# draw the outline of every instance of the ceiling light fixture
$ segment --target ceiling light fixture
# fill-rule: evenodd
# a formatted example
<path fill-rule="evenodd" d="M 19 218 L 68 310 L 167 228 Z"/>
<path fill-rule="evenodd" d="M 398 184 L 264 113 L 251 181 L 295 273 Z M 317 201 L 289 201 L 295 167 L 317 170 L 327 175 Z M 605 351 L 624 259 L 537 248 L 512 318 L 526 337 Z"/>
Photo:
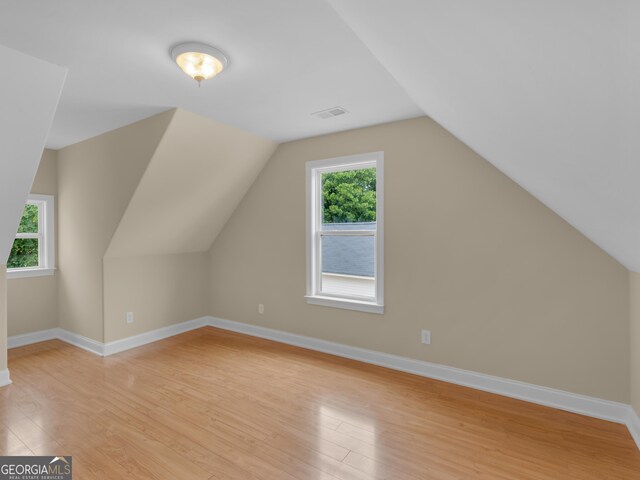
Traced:
<path fill-rule="evenodd" d="M 171 57 L 186 74 L 198 82 L 199 87 L 203 80 L 209 79 L 222 72 L 228 63 L 228 59 L 220 50 L 205 44 L 191 42 L 178 45 L 172 48 L 171 53 Z"/>

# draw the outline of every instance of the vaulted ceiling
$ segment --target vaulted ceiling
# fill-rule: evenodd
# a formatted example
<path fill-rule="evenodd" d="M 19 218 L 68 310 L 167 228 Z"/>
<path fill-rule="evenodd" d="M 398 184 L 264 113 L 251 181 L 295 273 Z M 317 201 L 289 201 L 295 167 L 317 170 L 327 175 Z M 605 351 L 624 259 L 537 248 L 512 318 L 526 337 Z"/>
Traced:
<path fill-rule="evenodd" d="M 640 176 L 640 94 L 640 7 L 633 0 L 273 0 L 268 2 L 256 0 L 138 0 L 51 0 L 47 2 L 0 0 L 0 43 L 69 68 L 69 76 L 48 144 L 56 149 L 175 106 L 277 141 L 287 140 L 427 114 L 461 139 L 629 268 L 640 271 L 640 194 L 635 182 Z M 171 62 L 167 51 L 173 44 L 193 40 L 209 43 L 228 53 L 231 59 L 229 70 L 199 88 Z M 324 121 L 310 113 L 338 105 L 351 113 Z"/>
<path fill-rule="evenodd" d="M 0 265 L 6 263 L 20 220 L 21 215 L 37 170 L 48 133 L 55 113 L 67 72 L 62 68 L 0 45 L 0 135 Z"/>
<path fill-rule="evenodd" d="M 197 252 L 207 251 L 276 148 L 277 143 L 224 124 L 218 123 L 179 108 L 173 114 L 164 134 L 159 138 L 153 154 L 109 244 L 105 257 L 125 257 Z"/>
<path fill-rule="evenodd" d="M 640 29 L 640 4 L 631 0 L 562 0 L 558 1 L 462 0 L 330 0 L 338 12 L 426 114 L 432 117 L 626 266 L 640 271 L 640 191 L 637 185 L 640 178 Z"/>
<path fill-rule="evenodd" d="M 0 43 L 69 68 L 69 75 L 61 103 L 49 138 L 48 147 L 57 149 L 174 107 L 179 107 L 279 142 L 421 115 L 421 111 L 325 0 L 135 0 L 26 0 L 20 1 L 0 0 Z M 187 41 L 197 41 L 211 44 L 228 54 L 230 62 L 227 72 L 199 87 L 179 70 L 168 54 L 173 45 Z M 311 113 L 340 105 L 351 114 L 328 121 L 313 117 Z"/>

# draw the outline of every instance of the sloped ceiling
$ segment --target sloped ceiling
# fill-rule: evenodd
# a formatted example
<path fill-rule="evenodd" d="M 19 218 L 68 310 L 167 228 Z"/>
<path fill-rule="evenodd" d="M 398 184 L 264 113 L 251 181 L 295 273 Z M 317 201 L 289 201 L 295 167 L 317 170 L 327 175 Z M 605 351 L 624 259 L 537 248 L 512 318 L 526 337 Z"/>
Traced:
<path fill-rule="evenodd" d="M 58 151 L 58 188 L 59 222 L 64 228 L 58 229 L 59 253 L 67 265 L 71 259 L 79 259 L 78 263 L 85 263 L 79 252 L 91 252 L 91 258 L 102 258 L 105 253 L 130 202 L 174 115 L 174 111 L 168 111 L 67 147 Z M 92 198 L 93 202 L 87 202 L 86 198 Z"/>
<path fill-rule="evenodd" d="M 35 176 L 58 103 L 66 75 L 66 69 L 4 47 L 0 45 L 0 136 L 0 264 L 6 263 L 26 200 Z"/>
<path fill-rule="evenodd" d="M 218 234 L 277 146 L 275 142 L 208 119 L 184 110 L 177 109 L 156 150 L 124 214 L 107 250 L 106 257 L 120 257 L 198 252 L 207 251 Z"/>
<path fill-rule="evenodd" d="M 640 270 L 640 108 L 640 6 L 631 0 L 600 1 L 590 0 L 536 1 L 480 0 L 329 0 L 335 9 L 424 112 L 457 136 L 630 269 Z"/>
<path fill-rule="evenodd" d="M 70 75 L 48 143 L 49 148 L 58 149 L 174 107 L 179 107 L 279 142 L 417 116 L 423 114 L 325 0 L 179 0 L 67 0 L 33 1 L 0 0 L 0 43 L 69 67 Z M 223 74 L 203 84 L 202 88 L 180 71 L 168 54 L 173 45 L 186 41 L 210 43 L 230 55 L 230 64 Z M 323 121 L 311 113 L 337 106 L 345 107 L 350 114 Z"/>
<path fill-rule="evenodd" d="M 424 111 L 629 268 L 640 271 L 640 193 L 635 184 L 640 176 L 640 28 L 640 2 L 633 0 L 312 0 L 234 1 L 170 0 L 77 0 L 42 2 L 0 0 L 0 42 L 47 60 L 69 66 L 71 73 L 48 144 L 53 147 L 66 145 L 176 106 L 269 138 L 282 141 L 417 116 Z M 171 61 L 167 52 L 173 44 L 191 39 L 212 43 L 232 57 L 229 69 L 199 89 Z M 351 114 L 322 121 L 309 113 L 339 104 Z"/>

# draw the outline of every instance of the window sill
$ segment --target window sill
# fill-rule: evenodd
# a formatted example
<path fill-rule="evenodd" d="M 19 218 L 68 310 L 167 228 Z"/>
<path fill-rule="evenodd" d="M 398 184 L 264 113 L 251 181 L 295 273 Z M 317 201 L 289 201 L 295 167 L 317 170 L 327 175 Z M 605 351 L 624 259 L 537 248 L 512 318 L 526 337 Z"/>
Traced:
<path fill-rule="evenodd" d="M 55 269 L 35 268 L 33 269 L 21 269 L 7 270 L 6 274 L 6 278 L 8 279 L 25 278 L 47 276 L 53 276 L 55 273 Z"/>
<path fill-rule="evenodd" d="M 315 296 L 307 295 L 305 297 L 308 304 L 332 307 L 379 314 L 384 314 L 384 305 L 382 305 L 371 302 L 343 299 L 333 297 Z"/>

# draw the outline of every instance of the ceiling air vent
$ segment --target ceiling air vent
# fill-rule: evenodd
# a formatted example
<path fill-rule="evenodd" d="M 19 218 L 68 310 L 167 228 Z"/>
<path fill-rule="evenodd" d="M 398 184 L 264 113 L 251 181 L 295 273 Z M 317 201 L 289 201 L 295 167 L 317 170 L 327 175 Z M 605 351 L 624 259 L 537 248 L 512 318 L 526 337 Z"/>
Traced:
<path fill-rule="evenodd" d="M 326 119 L 342 115 L 350 113 L 342 107 L 337 106 L 332 108 L 317 112 L 316 112 L 311 115 L 324 119 Z"/>

